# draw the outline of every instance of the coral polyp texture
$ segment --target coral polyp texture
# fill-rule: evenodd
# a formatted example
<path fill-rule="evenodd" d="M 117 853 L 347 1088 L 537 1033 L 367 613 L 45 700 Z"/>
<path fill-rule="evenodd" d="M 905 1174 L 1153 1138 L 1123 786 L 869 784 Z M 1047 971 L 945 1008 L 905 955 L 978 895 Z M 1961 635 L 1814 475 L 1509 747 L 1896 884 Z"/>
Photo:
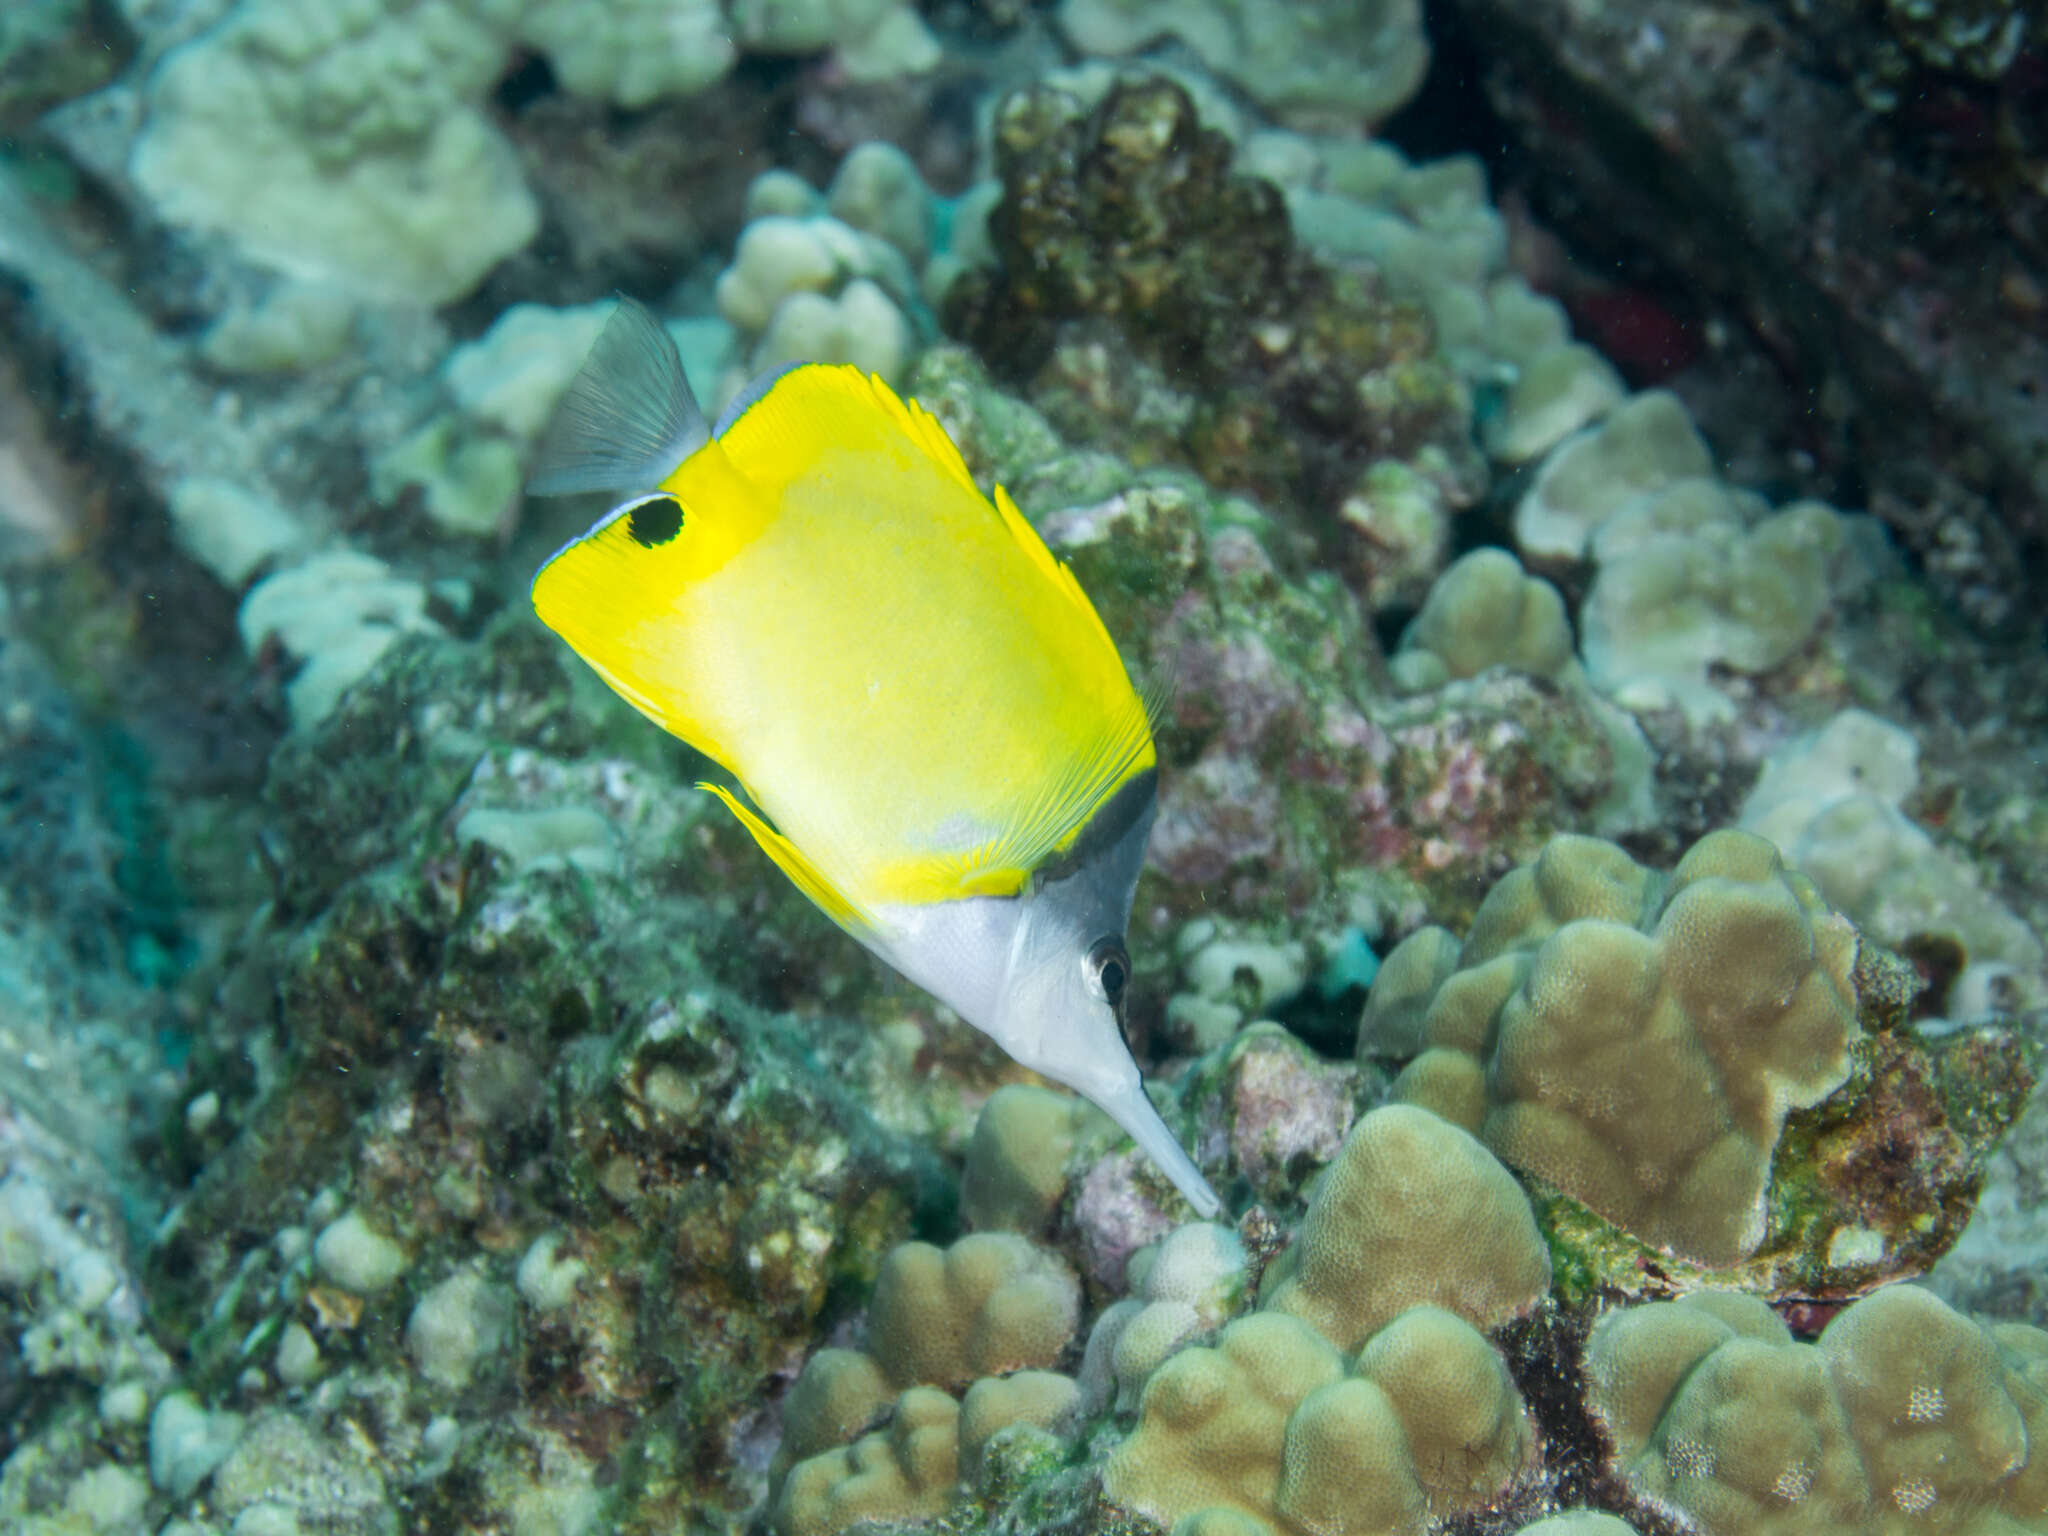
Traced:
<path fill-rule="evenodd" d="M 1900 1285 L 1855 1302 L 1835 1316 L 1812 1343 L 1797 1342 L 1778 1315 L 1752 1297 L 1712 1292 L 1609 1314 L 1593 1327 L 1584 1360 L 1589 1404 L 1626 1486 L 1642 1501 L 1708 1536 L 1822 1536 L 1836 1532 L 1956 1532 L 1974 1536 L 2037 1530 L 2048 1516 L 2048 1332 L 2020 1323 L 1987 1326 L 1957 1314 L 1925 1290 Z"/>
<path fill-rule="evenodd" d="M 1856 935 L 1761 839 L 1718 833 L 1695 846 L 1656 897 L 1651 877 L 1609 846 L 1582 839 L 1555 839 L 1537 862 L 1498 884 L 1479 913 L 1455 974 L 1438 989 L 1422 1026 L 1424 1049 L 1395 1092 L 1464 1123 L 1512 1166 L 1546 1180 L 1647 1241 L 1705 1265 L 1733 1264 L 1753 1252 L 1765 1234 L 1764 1190 L 1787 1110 L 1816 1103 L 1846 1081 L 1855 1022 Z"/>
<path fill-rule="evenodd" d="M 871 1311 L 869 1347 L 892 1382 L 959 1388 L 982 1376 L 1053 1363 L 1076 1332 L 1080 1294 L 1074 1276 L 1060 1259 L 1011 1233 L 985 1233 L 966 1236 L 945 1251 L 922 1243 L 901 1244 L 883 1262 Z"/>
<path fill-rule="evenodd" d="M 851 1446 L 819 1454 L 796 1465 L 785 1480 L 770 1517 L 777 1536 L 832 1536 L 866 1519 L 917 1520 L 943 1514 L 955 1499 L 958 1474 L 960 1404 L 948 1394 L 931 1388 L 909 1388 L 898 1399 L 888 1428 L 863 1437 Z"/>
<path fill-rule="evenodd" d="M 1229 1324 L 1213 1346 L 1184 1349 L 1156 1371 L 1144 1390 L 1136 1429 L 1104 1466 L 1103 1490 L 1114 1502 L 1178 1530 L 1227 1518 L 1229 1529 L 1310 1536 L 1332 1531 L 1419 1536 L 1438 1518 L 1487 1506 L 1535 1464 L 1539 1438 L 1500 1355 L 1470 1323 L 1438 1308 L 1420 1307 L 1404 1312 L 1369 1338 L 1349 1368 L 1323 1336 L 1294 1318 L 1262 1312 Z"/>
<path fill-rule="evenodd" d="M 1523 1192 L 1505 1168 L 1471 1135 L 1426 1110 L 1392 1105 L 1367 1115 L 1353 1129 L 1312 1195 L 1296 1241 L 1265 1274 L 1264 1305 L 1308 1321 L 1346 1352 L 1408 1307 L 1427 1303 L 1491 1328 L 1531 1309 L 1549 1288 L 1549 1259 Z"/>
<path fill-rule="evenodd" d="M 1857 1277 L 1916 1272 L 1953 1241 L 1997 1130 L 2009 1122 L 2029 1081 L 2010 1040 L 1923 1044 L 1897 1025 L 1913 986 L 1902 981 L 1903 964 L 1873 948 L 1759 837 L 1724 831 L 1700 840 L 1668 876 L 1641 867 L 1611 843 L 1565 836 L 1494 886 L 1461 946 L 1445 929 L 1419 929 L 1390 954 L 1361 1024 L 1360 1054 L 1406 1061 L 1392 1093 L 1462 1124 L 1539 1189 L 1568 1198 L 1538 1202 L 1552 1231 L 1577 1226 L 1580 1210 L 1681 1263 L 1711 1270 L 1744 1264 L 1761 1287 L 1857 1285 Z M 1923 1176 L 1906 1182 L 1879 1173 L 1884 1146 L 1910 1130 L 1928 1150 Z M 1595 1266 L 1615 1285 L 1641 1263 L 1617 1251 Z M 1779 1157 L 1789 1117 L 1801 1110 L 1792 1153 Z M 1600 1246 L 1576 1241 L 1582 1259 Z"/>

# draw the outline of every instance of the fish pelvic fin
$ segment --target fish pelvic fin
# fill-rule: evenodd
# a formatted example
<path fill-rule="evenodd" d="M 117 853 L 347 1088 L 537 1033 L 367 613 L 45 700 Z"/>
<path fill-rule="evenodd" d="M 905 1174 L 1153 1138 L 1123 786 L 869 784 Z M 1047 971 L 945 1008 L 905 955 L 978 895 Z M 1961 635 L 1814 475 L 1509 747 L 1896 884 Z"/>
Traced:
<path fill-rule="evenodd" d="M 803 852 L 727 787 L 711 782 L 701 782 L 696 786 L 717 796 L 749 832 L 762 849 L 800 891 L 841 928 L 861 940 L 877 929 L 874 920 L 815 866 Z"/>
<path fill-rule="evenodd" d="M 688 385 L 674 341 L 653 313 L 633 299 L 622 297 L 563 397 L 542 439 L 527 488 L 530 495 L 545 496 L 602 491 L 617 493 L 643 491 L 660 484 L 710 439 L 710 428 Z"/>

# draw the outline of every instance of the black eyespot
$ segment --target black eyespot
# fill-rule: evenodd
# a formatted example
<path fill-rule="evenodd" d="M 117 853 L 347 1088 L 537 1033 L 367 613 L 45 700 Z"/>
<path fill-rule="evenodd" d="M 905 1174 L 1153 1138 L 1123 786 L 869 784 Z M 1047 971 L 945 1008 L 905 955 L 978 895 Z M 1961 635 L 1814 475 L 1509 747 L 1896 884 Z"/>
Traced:
<path fill-rule="evenodd" d="M 1092 945 L 1088 958 L 1088 968 L 1095 987 L 1112 1008 L 1120 1008 L 1130 973 L 1129 958 L 1121 940 L 1113 936 L 1105 936 Z"/>
<path fill-rule="evenodd" d="M 683 507 L 674 497 L 656 496 L 642 501 L 633 507 L 629 515 L 628 534 L 637 544 L 650 549 L 670 541 L 679 532 L 684 520 Z"/>

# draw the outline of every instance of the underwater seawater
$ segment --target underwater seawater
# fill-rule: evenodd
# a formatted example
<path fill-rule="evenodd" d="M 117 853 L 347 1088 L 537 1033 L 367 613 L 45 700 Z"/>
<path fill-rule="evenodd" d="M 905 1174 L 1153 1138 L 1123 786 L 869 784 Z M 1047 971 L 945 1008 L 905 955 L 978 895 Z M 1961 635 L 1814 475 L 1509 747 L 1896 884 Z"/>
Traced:
<path fill-rule="evenodd" d="M 5 0 L 0 5 L 0 1536 L 2048 1536 L 2048 595 L 2048 21 L 2019 1 L 1608 0 Z"/>

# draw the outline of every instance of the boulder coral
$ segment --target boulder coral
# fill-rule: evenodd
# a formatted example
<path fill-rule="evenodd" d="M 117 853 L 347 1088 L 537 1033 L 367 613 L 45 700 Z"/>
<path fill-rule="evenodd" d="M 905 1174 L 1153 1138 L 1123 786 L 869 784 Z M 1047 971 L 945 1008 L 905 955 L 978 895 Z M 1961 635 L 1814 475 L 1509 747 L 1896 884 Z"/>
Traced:
<path fill-rule="evenodd" d="M 826 1348 L 809 1359 L 783 1404 L 781 1442 L 770 1470 L 774 1493 L 770 1519 L 778 1536 L 830 1536 L 866 1519 L 921 1519 L 944 1512 L 959 1493 L 963 1461 L 977 1480 L 989 1440 L 1008 1425 L 1027 1424 L 1051 1432 L 1069 1419 L 1080 1392 L 1072 1380 L 1049 1371 L 1075 1336 L 1080 1296 L 1074 1275 L 1057 1257 L 1010 1232 L 966 1236 L 944 1251 L 927 1243 L 900 1243 L 883 1259 L 870 1309 L 867 1351 Z"/>
<path fill-rule="evenodd" d="M 1262 1287 L 1264 1306 L 1303 1319 L 1343 1350 L 1353 1349 L 1400 1313 L 1417 1304 L 1438 1306 L 1482 1327 L 1495 1327 L 1534 1308 L 1548 1290 L 1551 1263 L 1526 1197 L 1511 1175 L 1472 1135 L 1427 1110 L 1397 1105 L 1376 1110 L 1359 1121 L 1320 1179 L 1294 1242 L 1267 1272 Z"/>
<path fill-rule="evenodd" d="M 1584 1359 L 1589 1404 L 1624 1481 L 1637 1498 L 1708 1536 L 1829 1536 L 1836 1532 L 1954 1532 L 1980 1536 L 2041 1529 L 2048 1508 L 2048 1332 L 2022 1324 L 1986 1326 L 1957 1314 L 1927 1291 L 1901 1285 L 1875 1293 L 1838 1313 L 1813 1344 L 1796 1342 L 1781 1318 L 1754 1298 L 1711 1292 L 1608 1314 L 1592 1330 Z"/>
<path fill-rule="evenodd" d="M 1055 1256 L 1010 1233 L 982 1233 L 966 1236 L 945 1250 L 917 1241 L 899 1245 L 884 1259 L 870 1311 L 869 1348 L 893 1384 L 962 1388 L 978 1377 L 1021 1368 L 1040 1368 L 1052 1364 L 1073 1337 L 1078 1323 L 1079 1289 L 1072 1271 Z"/>
<path fill-rule="evenodd" d="M 1440 1518 L 1485 1507 L 1535 1464 L 1539 1438 L 1500 1355 L 1470 1323 L 1439 1308 L 1420 1307 L 1404 1312 L 1367 1341 L 1349 1372 L 1323 1335 L 1292 1317 L 1263 1311 L 1228 1325 L 1212 1348 L 1185 1349 L 1155 1372 L 1144 1393 L 1137 1428 L 1104 1465 L 1104 1491 L 1118 1504 L 1178 1529 L 1212 1529 L 1308 1536 L 1419 1536 Z"/>
<path fill-rule="evenodd" d="M 1354 123 L 1381 121 L 1402 106 L 1420 87 L 1430 56 L 1417 0 L 1347 0 L 1343 3 L 1272 10 L 1241 0 L 1064 0 L 1059 21 L 1071 40 L 1086 53 L 1132 53 L 1167 35 L 1178 38 L 1218 74 L 1232 81 L 1274 113 L 1296 121 Z"/>
<path fill-rule="evenodd" d="M 1008 1084 L 991 1095 L 977 1119 L 968 1148 L 962 1179 L 962 1212 L 969 1225 L 978 1230 L 999 1229 L 1037 1237 L 1048 1227 L 1068 1187 L 1067 1163 L 1084 1131 L 1108 1125 L 1099 1112 L 1078 1096 L 1028 1084 Z"/>
<path fill-rule="evenodd" d="M 1397 682 L 1408 688 L 1438 686 L 1451 679 L 1471 677 L 1495 665 L 1507 665 L 1543 678 L 1558 679 L 1575 666 L 1572 631 L 1560 593 L 1550 582 L 1525 573 L 1512 553 L 1491 547 L 1471 552 L 1449 566 L 1431 587 L 1420 611 L 1404 632 L 1393 664 Z"/>
<path fill-rule="evenodd" d="M 1503 879 L 1482 905 L 1453 974 L 1438 987 L 1421 1024 L 1423 1050 L 1395 1084 L 1395 1097 L 1432 1108 L 1466 1126 L 1508 1164 L 1554 1185 L 1645 1241 L 1702 1264 L 1725 1266 L 1749 1256 L 1765 1236 L 1764 1191 L 1787 1112 L 1819 1102 L 1847 1079 L 1856 1023 L 1856 933 L 1760 838 L 1724 831 L 1700 840 L 1665 882 L 1610 845 L 1579 837 L 1555 838 L 1536 862 Z"/>
<path fill-rule="evenodd" d="M 943 1513 L 955 1497 L 958 1478 L 960 1406 L 950 1395 L 932 1388 L 913 1387 L 898 1397 L 892 1424 L 846 1447 L 826 1452 L 797 1463 L 783 1483 L 770 1517 L 776 1536 L 833 1536 L 866 1519 L 924 1519 Z"/>

